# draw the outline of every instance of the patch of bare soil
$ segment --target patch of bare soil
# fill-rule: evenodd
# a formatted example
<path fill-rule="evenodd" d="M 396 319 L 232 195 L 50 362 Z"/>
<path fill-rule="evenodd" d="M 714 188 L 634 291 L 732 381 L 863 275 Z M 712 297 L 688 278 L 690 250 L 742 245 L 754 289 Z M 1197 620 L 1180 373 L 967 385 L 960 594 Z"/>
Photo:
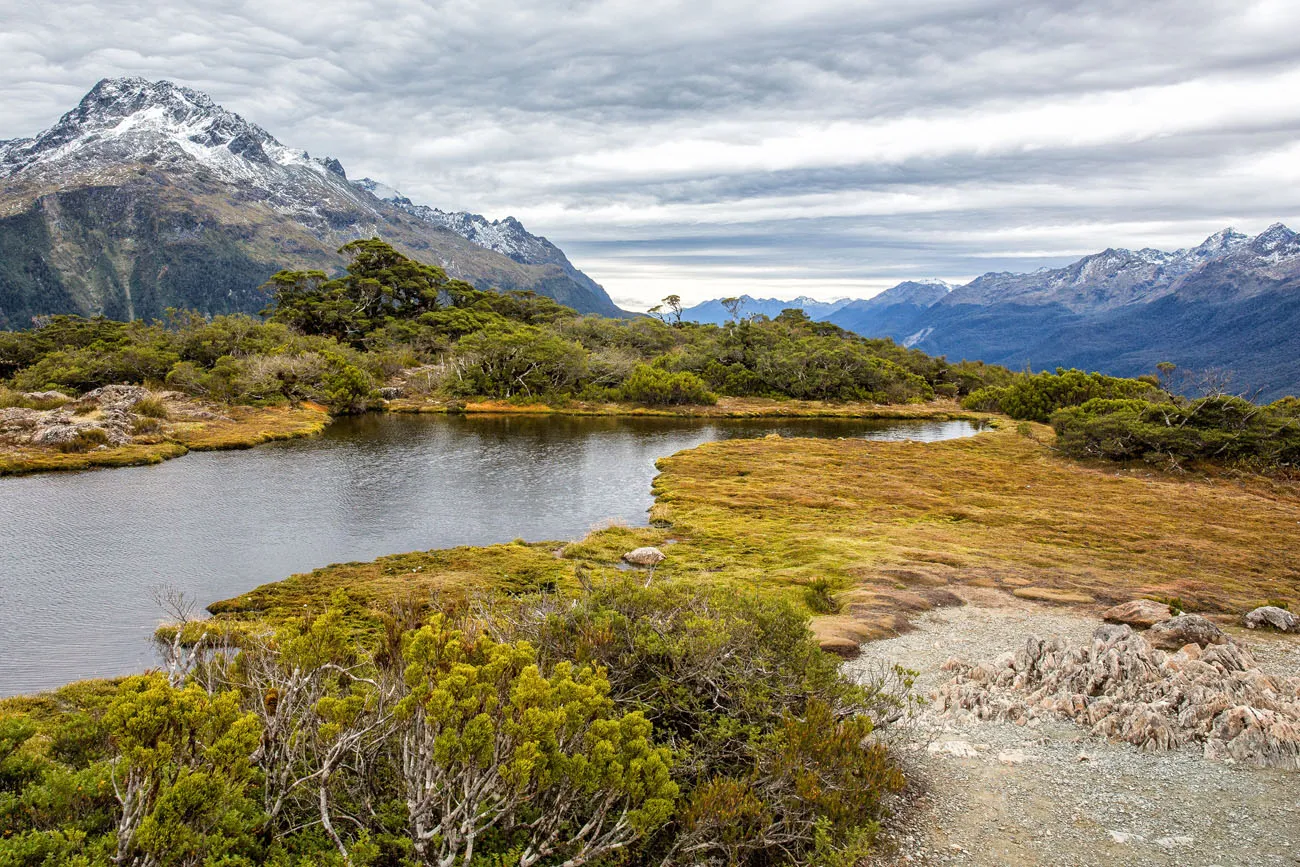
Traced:
<path fill-rule="evenodd" d="M 911 785 L 897 803 L 873 864 L 1068 865 L 1300 865 L 1300 773 L 1205 759 L 1201 747 L 1189 746 L 1166 752 L 1145 752 L 1128 743 L 1103 739 L 1072 722 L 1049 719 L 982 721 L 963 715 L 951 718 L 925 706 L 889 732 L 905 763 Z M 917 691 L 927 696 L 953 675 L 941 668 L 951 657 L 984 661 L 1025 646 L 1028 635 L 1059 636 L 1069 645 L 1086 644 L 1102 621 L 1088 614 L 1014 598 L 999 592 L 963 587 L 966 607 L 939 609 L 914 619 L 914 632 L 867 644 L 845 670 L 863 676 L 895 662 L 918 672 Z M 1247 647 L 1261 671 L 1273 677 L 1300 676 L 1300 637 L 1232 629 L 1232 637 Z"/>

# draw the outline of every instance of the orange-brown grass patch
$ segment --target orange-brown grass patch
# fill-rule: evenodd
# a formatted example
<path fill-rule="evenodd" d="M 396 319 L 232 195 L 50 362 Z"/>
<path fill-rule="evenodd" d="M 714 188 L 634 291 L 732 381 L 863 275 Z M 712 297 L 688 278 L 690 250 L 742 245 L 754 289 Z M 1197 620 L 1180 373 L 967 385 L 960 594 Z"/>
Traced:
<path fill-rule="evenodd" d="M 1107 603 L 1148 595 L 1178 596 L 1201 611 L 1239 612 L 1270 598 L 1295 599 L 1300 595 L 1300 486 L 1259 479 L 1204 479 L 1085 466 L 1056 456 L 1045 443 L 1007 429 L 940 443 L 878 443 L 859 440 L 738 440 L 707 444 L 661 462 L 658 514 L 707 561 L 734 564 L 722 570 L 752 582 L 797 585 L 821 577 L 840 587 L 904 588 L 966 582 L 1012 590 L 1022 597 L 1068 604 Z"/>
<path fill-rule="evenodd" d="M 61 452 L 54 447 L 0 446 L 0 476 L 52 471 L 72 471 L 98 468 L 149 465 L 186 454 L 186 446 L 171 442 L 132 444 L 100 450 L 81 452 Z"/>
<path fill-rule="evenodd" d="M 559 543 L 514 543 L 483 547 L 463 547 L 385 556 L 373 561 L 336 564 L 258 587 L 247 594 L 209 606 L 209 612 L 226 617 L 280 620 L 299 614 L 304 608 L 319 608 L 340 590 L 357 603 L 382 612 L 394 604 L 423 606 L 436 599 L 442 602 L 464 600 L 477 593 L 529 593 L 569 586 L 574 576 L 573 564 L 555 556 Z"/>

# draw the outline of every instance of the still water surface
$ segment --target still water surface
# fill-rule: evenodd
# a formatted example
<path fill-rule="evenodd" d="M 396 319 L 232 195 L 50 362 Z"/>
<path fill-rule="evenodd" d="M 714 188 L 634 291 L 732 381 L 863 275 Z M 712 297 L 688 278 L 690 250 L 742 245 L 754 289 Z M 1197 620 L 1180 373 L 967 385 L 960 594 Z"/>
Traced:
<path fill-rule="evenodd" d="M 159 466 L 0 479 L 0 696 L 37 691 L 78 679 L 129 673 L 157 663 L 147 639 L 161 618 L 151 591 L 159 586 L 180 590 L 204 604 L 236 595 L 264 583 L 335 562 L 367 560 L 386 554 L 470 544 L 577 538 L 607 520 L 644 525 L 656 459 L 711 440 L 768 435 L 934 440 L 970 435 L 975 430 L 967 422 L 872 422 L 825 420 L 721 420 L 410 416 L 374 414 L 337 421 L 317 438 L 270 444 L 248 451 L 195 453 Z"/>

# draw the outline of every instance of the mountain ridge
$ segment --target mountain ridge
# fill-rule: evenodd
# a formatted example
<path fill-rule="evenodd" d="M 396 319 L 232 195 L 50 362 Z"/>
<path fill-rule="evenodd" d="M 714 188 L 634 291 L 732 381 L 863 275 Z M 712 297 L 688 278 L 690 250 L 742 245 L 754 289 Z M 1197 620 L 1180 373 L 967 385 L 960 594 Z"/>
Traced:
<path fill-rule="evenodd" d="M 344 263 L 336 250 L 353 238 L 381 236 L 421 261 L 435 264 L 481 288 L 528 289 L 584 311 L 623 316 L 599 284 L 573 266 L 557 246 L 527 232 L 517 220 L 496 221 L 496 236 L 480 231 L 481 217 L 386 201 L 349 180 L 340 161 L 289 147 L 202 92 L 164 81 L 122 77 L 100 80 L 74 108 L 37 136 L 0 141 L 0 327 L 23 327 L 32 316 L 61 312 L 128 318 L 160 316 L 167 306 L 186 306 L 206 313 L 255 312 L 266 303 L 256 288 L 281 266 L 336 270 Z M 430 221 L 420 208 L 446 217 Z M 503 252 L 499 240 L 507 237 L 512 249 Z"/>
<path fill-rule="evenodd" d="M 809 314 L 865 336 L 891 338 L 902 345 L 937 354 L 1021 367 L 1079 366 L 1128 377 L 1151 372 L 1159 361 L 1171 361 L 1184 368 L 1230 370 L 1237 376 L 1236 389 L 1269 399 L 1300 390 L 1300 234 L 1277 222 L 1253 237 L 1225 227 L 1197 245 L 1173 251 L 1112 247 L 1060 267 L 1027 273 L 989 272 L 949 291 L 917 291 L 925 282 L 909 280 L 871 298 L 850 301 L 828 314 Z"/>

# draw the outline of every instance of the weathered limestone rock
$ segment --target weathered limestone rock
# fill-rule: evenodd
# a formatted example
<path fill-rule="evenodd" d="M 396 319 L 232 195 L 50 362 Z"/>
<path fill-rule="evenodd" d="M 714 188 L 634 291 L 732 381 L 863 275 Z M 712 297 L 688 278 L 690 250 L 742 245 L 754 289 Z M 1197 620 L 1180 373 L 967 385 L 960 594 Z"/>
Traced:
<path fill-rule="evenodd" d="M 1150 629 L 1146 638 L 1157 647 L 1170 650 L 1177 650 L 1188 644 L 1196 644 L 1203 647 L 1225 643 L 1227 639 L 1221 629 L 1202 616 L 1191 614 L 1184 614 L 1156 623 Z"/>
<path fill-rule="evenodd" d="M 1262 628 L 1272 628 L 1284 632 L 1300 632 L 1300 617 L 1283 608 L 1272 606 L 1261 606 L 1244 615 L 1245 625 L 1251 629 Z"/>
<path fill-rule="evenodd" d="M 1139 599 L 1117 605 L 1104 612 L 1101 618 L 1108 622 L 1128 625 L 1137 628 L 1148 628 L 1157 623 L 1171 618 L 1174 614 L 1167 604 L 1147 599 Z"/>
<path fill-rule="evenodd" d="M 641 547 L 624 554 L 622 558 L 627 563 L 638 566 L 651 567 L 656 565 L 666 559 L 666 554 L 654 547 Z"/>
<path fill-rule="evenodd" d="M 1030 636 L 1022 649 L 976 664 L 953 658 L 942 667 L 954 676 L 936 692 L 933 705 L 937 712 L 1024 723 L 1045 715 L 1070 719 L 1104 737 L 1122 739 L 1150 751 L 1170 750 L 1188 744 L 1201 744 L 1207 759 L 1230 759 L 1248 765 L 1300 769 L 1300 677 L 1275 678 L 1262 673 L 1245 647 L 1226 641 L 1203 646 L 1193 641 L 1174 653 L 1164 653 L 1126 625 L 1104 625 L 1095 631 L 1090 644 L 1069 648 L 1062 639 Z"/>

